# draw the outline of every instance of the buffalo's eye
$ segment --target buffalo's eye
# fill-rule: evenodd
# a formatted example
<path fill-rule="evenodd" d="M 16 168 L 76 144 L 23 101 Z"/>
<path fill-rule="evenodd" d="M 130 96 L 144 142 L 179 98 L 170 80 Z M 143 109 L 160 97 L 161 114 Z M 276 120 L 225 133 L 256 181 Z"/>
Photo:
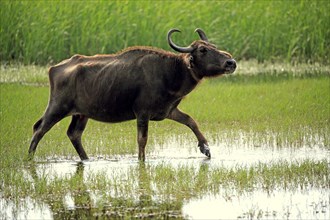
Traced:
<path fill-rule="evenodd" d="M 206 53 L 207 52 L 207 48 L 203 47 L 200 47 L 199 50 L 201 53 Z"/>

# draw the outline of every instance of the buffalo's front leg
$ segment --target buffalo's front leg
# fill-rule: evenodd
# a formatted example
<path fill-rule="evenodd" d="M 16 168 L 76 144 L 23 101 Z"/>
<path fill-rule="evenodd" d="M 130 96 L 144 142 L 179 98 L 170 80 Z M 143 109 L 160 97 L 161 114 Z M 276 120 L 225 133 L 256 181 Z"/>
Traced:
<path fill-rule="evenodd" d="M 149 119 L 146 117 L 138 117 L 137 120 L 137 139 L 139 150 L 138 157 L 140 161 L 145 161 L 145 147 L 147 143 L 148 135 L 148 127 Z"/>
<path fill-rule="evenodd" d="M 187 126 L 193 131 L 197 138 L 199 143 L 198 144 L 200 151 L 208 157 L 210 158 L 211 156 L 207 141 L 199 129 L 197 123 L 187 114 L 182 112 L 177 108 L 175 108 L 169 115 L 167 118 L 175 121 L 185 125 Z"/>

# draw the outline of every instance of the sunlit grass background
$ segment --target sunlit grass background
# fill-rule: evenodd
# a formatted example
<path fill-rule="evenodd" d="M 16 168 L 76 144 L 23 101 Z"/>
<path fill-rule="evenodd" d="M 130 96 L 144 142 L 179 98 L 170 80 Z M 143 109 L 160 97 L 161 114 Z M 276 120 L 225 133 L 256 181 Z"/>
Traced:
<path fill-rule="evenodd" d="M 26 63 L 34 63 L 38 64 L 55 63 L 76 53 L 91 55 L 98 53 L 113 53 L 133 45 L 146 45 L 169 49 L 166 40 L 166 33 L 171 28 L 179 28 L 184 33 L 173 36 L 176 43 L 186 46 L 199 37 L 192 32 L 198 27 L 204 29 L 210 40 L 221 48 L 230 51 L 238 60 L 254 58 L 260 61 L 271 60 L 277 60 L 311 62 L 329 62 L 330 38 L 330 5 L 329 1 L 323 1 L 32 1 L 0 1 L 0 19 L 1 23 L 0 34 L 0 60 L 5 61 L 17 60 Z"/>

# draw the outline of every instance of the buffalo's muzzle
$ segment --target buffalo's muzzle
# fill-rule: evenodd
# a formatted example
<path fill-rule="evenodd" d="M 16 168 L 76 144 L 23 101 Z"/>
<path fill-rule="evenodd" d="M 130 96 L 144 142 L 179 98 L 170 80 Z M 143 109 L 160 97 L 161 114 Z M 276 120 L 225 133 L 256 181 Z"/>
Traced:
<path fill-rule="evenodd" d="M 234 59 L 230 59 L 226 61 L 225 64 L 225 68 L 228 73 L 233 73 L 235 71 L 236 67 L 237 67 L 236 62 Z"/>

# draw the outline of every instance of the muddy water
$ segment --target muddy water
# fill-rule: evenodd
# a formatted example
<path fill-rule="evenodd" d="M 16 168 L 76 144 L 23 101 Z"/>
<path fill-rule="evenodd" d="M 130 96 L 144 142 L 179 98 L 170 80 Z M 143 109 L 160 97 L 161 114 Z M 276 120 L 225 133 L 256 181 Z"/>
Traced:
<path fill-rule="evenodd" d="M 151 195 L 148 200 L 153 200 L 140 210 L 133 210 L 132 217 L 174 217 L 194 219 L 250 219 L 254 218 L 283 219 L 330 219 L 330 188 L 309 187 L 311 188 L 298 189 L 274 189 L 270 192 L 258 189 L 250 191 L 238 191 L 234 189 L 222 189 L 216 194 L 208 193 L 195 197 L 181 200 L 181 210 L 163 210 L 163 200 L 156 195 Z M 299 147 L 278 147 L 260 144 L 256 145 L 239 141 L 229 145 L 220 141 L 211 146 L 212 159 L 207 159 L 201 154 L 193 141 L 177 140 L 173 138 L 160 145 L 155 144 L 152 149 L 148 152 L 146 166 L 166 165 L 175 169 L 183 166 L 192 167 L 197 170 L 203 165 L 207 165 L 208 169 L 223 168 L 248 167 L 260 164 L 268 164 L 284 162 L 294 163 L 307 160 L 316 162 L 325 160 L 329 162 L 330 151 L 328 147 L 316 145 L 312 147 L 303 145 Z M 87 190 L 82 197 L 86 197 L 89 202 L 88 206 L 77 204 L 75 196 L 68 191 L 61 199 L 61 207 L 54 206 L 51 201 L 44 202 L 27 197 L 16 204 L 9 200 L 0 199 L 0 217 L 6 219 L 56 219 L 80 213 L 87 218 L 100 216 L 111 217 L 121 217 L 127 212 L 132 212 L 132 207 L 119 208 L 126 209 L 118 212 L 110 211 L 101 212 L 95 208 L 103 196 L 98 191 Z M 59 178 L 66 178 L 75 176 L 78 172 L 82 172 L 82 181 L 86 181 L 91 174 L 100 172 L 108 179 L 131 180 L 132 176 L 132 170 L 136 170 L 140 166 L 135 155 L 120 155 L 109 157 L 101 156 L 93 157 L 88 161 L 81 163 L 70 160 L 55 160 L 51 159 L 37 162 L 34 171 L 24 170 L 23 174 L 26 179 L 33 182 L 33 178 L 40 178 L 46 175 L 48 182 L 54 181 L 54 177 Z M 141 199 L 141 188 L 137 195 L 130 195 L 137 200 Z M 118 196 L 118 192 L 110 191 L 112 199 Z M 132 182 L 135 188 L 139 189 L 140 182 Z M 153 183 L 149 183 L 152 188 Z"/>

